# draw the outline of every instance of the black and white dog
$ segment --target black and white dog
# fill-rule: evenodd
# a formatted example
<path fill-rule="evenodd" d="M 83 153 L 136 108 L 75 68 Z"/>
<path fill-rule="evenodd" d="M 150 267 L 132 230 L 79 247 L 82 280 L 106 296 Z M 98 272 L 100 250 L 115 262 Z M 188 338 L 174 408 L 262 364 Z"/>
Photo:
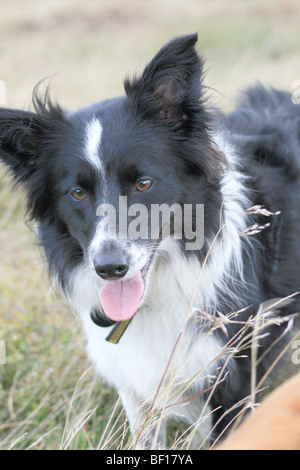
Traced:
<path fill-rule="evenodd" d="M 283 299 L 297 292 L 300 286 L 300 107 L 293 105 L 289 94 L 259 87 L 249 90 L 238 108 L 229 115 L 207 108 L 202 81 L 203 64 L 195 50 L 197 35 L 176 38 L 162 48 L 145 69 L 140 78 L 125 81 L 125 96 L 99 102 L 73 113 L 67 113 L 47 98 L 34 93 L 34 112 L 0 109 L 0 157 L 15 181 L 26 189 L 29 215 L 35 223 L 53 277 L 80 316 L 87 339 L 88 353 L 97 370 L 121 395 L 138 448 L 165 447 L 165 419 L 174 414 L 195 426 L 195 436 L 219 435 L 231 422 L 245 399 L 253 390 L 253 374 L 258 382 L 277 356 L 286 323 L 266 321 L 262 307 L 271 299 Z M 276 313 L 281 317 L 296 312 L 299 307 L 296 295 L 292 303 L 277 301 Z M 251 338 L 256 328 L 254 318 L 258 311 L 269 327 L 257 330 L 255 355 L 251 349 Z M 145 421 L 149 424 L 149 432 L 145 432 Z"/>

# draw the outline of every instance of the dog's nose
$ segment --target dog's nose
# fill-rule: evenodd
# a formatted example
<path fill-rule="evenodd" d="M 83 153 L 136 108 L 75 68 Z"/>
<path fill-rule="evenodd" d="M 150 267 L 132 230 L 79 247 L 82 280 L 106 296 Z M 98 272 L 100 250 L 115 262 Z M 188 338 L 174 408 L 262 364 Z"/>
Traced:
<path fill-rule="evenodd" d="M 103 280 L 121 278 L 125 276 L 129 269 L 129 264 L 127 258 L 123 256 L 114 256 L 116 257 L 111 256 L 103 256 L 98 259 L 94 261 L 94 266 L 97 273 Z"/>

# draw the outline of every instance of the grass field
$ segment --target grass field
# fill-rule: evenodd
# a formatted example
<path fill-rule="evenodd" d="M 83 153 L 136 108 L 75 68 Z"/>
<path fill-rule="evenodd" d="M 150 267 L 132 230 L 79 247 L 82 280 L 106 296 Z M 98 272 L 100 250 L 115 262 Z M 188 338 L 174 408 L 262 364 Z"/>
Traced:
<path fill-rule="evenodd" d="M 290 90 L 294 81 L 300 79 L 299 41 L 300 35 L 300 2 L 296 0 L 212 0 L 208 2 L 201 0 L 148 0 L 144 2 L 136 0 L 63 0 L 40 1 L 28 0 L 0 1 L 0 79 L 6 84 L 6 107 L 28 108 L 33 87 L 42 78 L 51 77 L 52 96 L 67 109 L 75 109 L 106 97 L 123 94 L 122 81 L 127 74 L 138 73 L 159 47 L 173 36 L 199 31 L 199 50 L 206 58 L 207 72 L 205 82 L 210 88 L 212 102 L 226 110 L 231 108 L 238 90 L 258 80 L 266 84 Z M 62 300 L 50 291 L 47 275 L 32 230 L 24 224 L 22 192 L 10 191 L 9 180 L 3 174 L 0 183 L 0 339 L 6 345 L 6 364 L 0 364 L 0 449 L 68 449 L 125 448 L 131 445 L 125 417 L 116 395 L 95 377 L 85 356 L 84 339 L 80 331 L 78 323 Z"/>

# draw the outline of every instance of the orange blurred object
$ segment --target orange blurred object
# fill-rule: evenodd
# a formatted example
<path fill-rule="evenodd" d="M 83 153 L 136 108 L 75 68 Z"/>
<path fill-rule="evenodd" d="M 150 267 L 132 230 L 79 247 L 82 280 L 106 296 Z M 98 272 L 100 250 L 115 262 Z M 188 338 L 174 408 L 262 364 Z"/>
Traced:
<path fill-rule="evenodd" d="M 241 425 L 234 431 L 219 445 L 214 448 L 216 450 L 300 450 L 300 374 L 297 374 L 281 385 L 271 393 L 253 413 L 249 415 Z"/>

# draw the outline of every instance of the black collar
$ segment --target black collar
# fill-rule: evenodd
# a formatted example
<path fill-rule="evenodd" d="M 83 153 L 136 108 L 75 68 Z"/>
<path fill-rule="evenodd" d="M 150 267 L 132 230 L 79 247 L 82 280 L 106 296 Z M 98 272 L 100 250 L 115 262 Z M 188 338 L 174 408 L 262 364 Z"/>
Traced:
<path fill-rule="evenodd" d="M 113 326 L 112 330 L 111 330 L 106 338 L 106 342 L 107 341 L 114 344 L 118 344 L 119 340 L 120 340 L 132 319 L 117 322 L 112 320 L 105 316 L 104 312 L 100 311 L 97 309 L 93 309 L 90 315 L 92 320 L 97 326 L 102 327 L 108 327 Z"/>
<path fill-rule="evenodd" d="M 107 318 L 103 312 L 95 308 L 96 309 L 93 309 L 90 315 L 92 320 L 97 326 L 104 327 L 109 327 L 115 324 L 116 322 Z"/>

